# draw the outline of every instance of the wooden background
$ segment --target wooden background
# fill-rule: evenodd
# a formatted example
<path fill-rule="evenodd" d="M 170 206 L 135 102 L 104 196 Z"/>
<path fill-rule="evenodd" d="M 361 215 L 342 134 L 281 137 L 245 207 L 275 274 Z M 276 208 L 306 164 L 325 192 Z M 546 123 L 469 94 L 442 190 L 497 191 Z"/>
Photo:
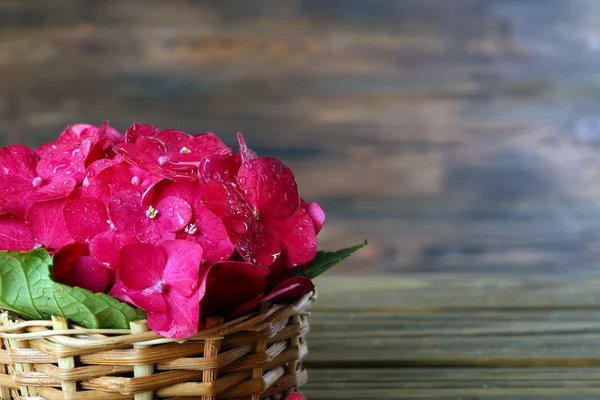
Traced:
<path fill-rule="evenodd" d="M 304 198 L 320 201 L 330 217 L 321 239 L 324 249 L 352 245 L 368 237 L 371 245 L 335 272 L 339 274 L 368 274 L 372 272 L 445 271 L 504 273 L 582 273 L 600 271 L 600 0 L 279 0 L 145 1 L 0 0 L 0 145 L 19 142 L 34 146 L 53 138 L 67 124 L 82 121 L 99 124 L 108 119 L 121 130 L 135 120 L 193 132 L 216 131 L 232 145 L 237 131 L 244 131 L 250 144 L 261 154 L 279 156 L 295 170 Z"/>

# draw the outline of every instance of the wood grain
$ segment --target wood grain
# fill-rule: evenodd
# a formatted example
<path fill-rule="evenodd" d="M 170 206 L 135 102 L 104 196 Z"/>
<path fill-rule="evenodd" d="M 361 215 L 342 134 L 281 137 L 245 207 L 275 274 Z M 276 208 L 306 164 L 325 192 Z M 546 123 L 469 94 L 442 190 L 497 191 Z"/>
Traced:
<path fill-rule="evenodd" d="M 463 274 L 412 274 L 404 277 L 322 277 L 318 279 L 319 299 L 312 308 L 311 329 L 308 339 L 310 353 L 305 363 L 310 373 L 309 382 L 304 392 L 311 400 L 320 399 L 512 399 L 600 399 L 600 301 L 594 296 L 600 289 L 598 276 L 542 276 Z"/>
<path fill-rule="evenodd" d="M 428 399 L 445 400 L 481 400 L 485 399 L 504 400 L 563 400 L 596 400 L 600 398 L 600 372 L 596 369 L 585 368 L 503 369 L 451 368 L 446 369 L 432 368 L 408 368 L 404 369 L 327 369 L 310 373 L 309 382 L 303 392 L 310 400 L 333 399 L 364 400 Z"/>
<path fill-rule="evenodd" d="M 474 271 L 516 273 L 597 271 L 600 233 L 599 143 L 600 137 L 598 58 L 600 51 L 600 4 L 595 0 L 281 0 L 207 0 L 143 1 L 3 0 L 0 9 L 0 145 L 19 142 L 34 146 L 52 138 L 66 125 L 77 120 L 100 123 L 109 118 L 120 130 L 137 120 L 194 132 L 211 130 L 223 135 L 231 145 L 239 129 L 260 154 L 278 156 L 294 168 L 304 197 L 322 202 L 330 217 L 321 239 L 323 248 L 339 248 L 370 239 L 371 246 L 336 272 L 340 274 L 366 274 L 372 271 Z"/>

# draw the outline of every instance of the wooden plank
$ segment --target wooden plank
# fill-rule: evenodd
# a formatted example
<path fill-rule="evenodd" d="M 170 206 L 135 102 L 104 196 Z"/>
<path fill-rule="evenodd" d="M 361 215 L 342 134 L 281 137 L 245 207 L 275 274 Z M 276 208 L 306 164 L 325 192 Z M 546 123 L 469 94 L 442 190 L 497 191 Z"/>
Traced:
<path fill-rule="evenodd" d="M 600 275 L 530 275 L 452 274 L 439 274 L 408 274 L 401 276 L 321 276 L 315 281 L 320 297 L 313 307 L 313 311 L 350 312 L 370 311 L 379 312 L 417 312 L 447 310 L 483 310 L 518 309 L 523 310 L 600 309 Z M 370 274 L 369 266 L 364 265 L 363 274 Z"/>
<path fill-rule="evenodd" d="M 597 296 L 600 283 L 595 277 L 543 277 L 491 276 L 460 274 L 433 275 L 412 275 L 406 278 L 393 277 L 351 278 L 323 277 L 318 280 L 318 287 L 322 295 L 313 308 L 311 319 L 311 333 L 308 338 L 310 351 L 307 363 L 310 367 L 331 368 L 342 365 L 355 368 L 362 367 L 484 366 L 489 367 L 577 367 L 600 366 L 600 303 Z"/>
<path fill-rule="evenodd" d="M 552 399 L 583 400 L 600 399 L 600 368 L 578 368 L 558 369 L 554 368 L 532 369 L 488 369 L 466 368 L 439 369 L 435 368 L 420 369 L 409 368 L 405 369 L 329 369 L 311 370 L 308 383 L 302 391 L 310 400 L 333 399 L 371 400 L 413 399 L 466 400 L 500 399 L 507 400 L 547 400 Z"/>

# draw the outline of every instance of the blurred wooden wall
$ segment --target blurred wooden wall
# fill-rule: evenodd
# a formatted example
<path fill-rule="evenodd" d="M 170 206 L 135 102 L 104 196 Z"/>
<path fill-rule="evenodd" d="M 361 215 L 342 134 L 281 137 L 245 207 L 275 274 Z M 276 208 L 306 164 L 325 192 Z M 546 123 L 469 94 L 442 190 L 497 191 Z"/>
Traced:
<path fill-rule="evenodd" d="M 215 131 L 233 145 L 236 131 L 244 132 L 250 144 L 261 154 L 279 156 L 295 170 L 304 198 L 321 201 L 330 218 L 320 242 L 325 249 L 349 245 L 368 238 L 372 245 L 338 270 L 338 274 L 415 271 L 550 272 L 600 272 L 600 0 L 281 0 L 145 1 L 0 0 L 0 145 L 20 142 L 35 146 L 54 137 L 66 125 L 80 120 L 98 124 L 109 118 L 121 130 L 135 120 L 192 132 Z"/>

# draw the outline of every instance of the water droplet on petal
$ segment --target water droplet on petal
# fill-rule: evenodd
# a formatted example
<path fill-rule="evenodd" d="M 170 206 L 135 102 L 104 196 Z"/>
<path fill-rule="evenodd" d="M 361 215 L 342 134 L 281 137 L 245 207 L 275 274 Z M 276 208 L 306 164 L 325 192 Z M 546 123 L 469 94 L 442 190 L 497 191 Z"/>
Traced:
<path fill-rule="evenodd" d="M 173 207 L 169 207 L 168 210 L 169 212 L 173 212 L 174 211 Z"/>
<path fill-rule="evenodd" d="M 163 166 L 169 163 L 170 160 L 168 156 L 162 156 L 158 157 L 158 164 L 162 166 Z"/>
<path fill-rule="evenodd" d="M 243 185 L 245 184 L 246 180 L 246 178 L 244 177 L 240 177 L 239 180 L 240 184 Z"/>
<path fill-rule="evenodd" d="M 40 176 L 36 177 L 32 180 L 32 186 L 37 188 L 41 186 L 43 182 L 43 180 Z"/>
<path fill-rule="evenodd" d="M 37 250 L 38 249 L 42 248 L 43 245 L 41 243 L 37 242 L 36 242 L 33 247 L 33 249 Z"/>
<path fill-rule="evenodd" d="M 140 185 L 141 181 L 140 183 L 140 178 L 138 176 L 134 176 L 131 180 L 131 184 L 135 186 L 136 186 Z"/>
<path fill-rule="evenodd" d="M 213 173 L 213 179 L 217 180 L 221 178 L 219 173 L 218 172 L 214 172 L 216 173 Z"/>

